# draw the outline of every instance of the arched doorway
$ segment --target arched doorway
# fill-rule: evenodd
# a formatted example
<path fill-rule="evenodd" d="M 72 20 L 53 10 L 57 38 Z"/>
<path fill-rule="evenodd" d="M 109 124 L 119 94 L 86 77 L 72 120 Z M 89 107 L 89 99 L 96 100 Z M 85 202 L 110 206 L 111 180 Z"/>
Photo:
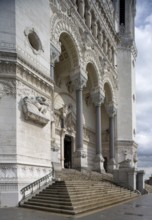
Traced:
<path fill-rule="evenodd" d="M 55 136 L 56 140 L 59 142 L 60 150 L 60 154 L 58 158 L 59 158 L 62 168 L 72 168 L 72 147 L 75 143 L 75 137 L 76 133 L 75 128 L 76 108 L 75 95 L 75 91 L 73 85 L 72 86 L 71 76 L 78 65 L 79 61 L 78 58 L 77 49 L 72 37 L 68 34 L 64 32 L 60 35 L 60 39 L 59 40 L 61 44 L 61 53 L 59 59 L 59 61 L 55 64 L 54 73 L 54 77 L 55 81 L 54 86 L 54 109 L 56 119 Z"/>
<path fill-rule="evenodd" d="M 68 169 L 71 168 L 72 168 L 72 137 L 68 135 L 65 135 L 64 142 L 64 168 Z"/>

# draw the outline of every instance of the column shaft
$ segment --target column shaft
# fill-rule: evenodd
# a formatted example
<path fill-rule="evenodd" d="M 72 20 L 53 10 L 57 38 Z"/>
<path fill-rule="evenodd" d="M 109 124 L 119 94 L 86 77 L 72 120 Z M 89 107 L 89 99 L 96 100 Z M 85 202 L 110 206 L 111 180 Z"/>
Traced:
<path fill-rule="evenodd" d="M 83 113 L 82 98 L 82 89 L 78 89 L 77 91 L 76 89 L 76 148 L 78 149 L 82 149 L 83 147 L 83 122 L 82 117 Z"/>
<path fill-rule="evenodd" d="M 110 159 L 114 159 L 115 158 L 114 153 L 114 116 L 113 116 L 109 118 L 109 128 L 110 132 L 109 145 L 109 153 Z"/>
<path fill-rule="evenodd" d="M 102 146 L 101 133 L 101 110 L 100 106 L 96 106 L 96 154 L 101 154 L 102 148 L 101 150 Z"/>

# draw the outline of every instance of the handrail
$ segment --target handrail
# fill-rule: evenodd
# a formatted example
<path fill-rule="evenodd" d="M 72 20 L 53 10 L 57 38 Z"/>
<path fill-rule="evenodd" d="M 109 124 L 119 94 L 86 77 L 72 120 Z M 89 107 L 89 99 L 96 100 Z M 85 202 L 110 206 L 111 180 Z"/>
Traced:
<path fill-rule="evenodd" d="M 20 191 L 23 196 L 21 201 L 25 199 L 27 196 L 32 195 L 35 191 L 40 189 L 41 187 L 45 185 L 49 182 L 51 182 L 54 176 L 54 168 L 52 163 L 52 168 L 51 172 L 41 178 L 37 180 L 22 188 Z M 29 192 L 28 194 L 26 193 Z M 30 193 L 29 191 L 30 189 Z"/>

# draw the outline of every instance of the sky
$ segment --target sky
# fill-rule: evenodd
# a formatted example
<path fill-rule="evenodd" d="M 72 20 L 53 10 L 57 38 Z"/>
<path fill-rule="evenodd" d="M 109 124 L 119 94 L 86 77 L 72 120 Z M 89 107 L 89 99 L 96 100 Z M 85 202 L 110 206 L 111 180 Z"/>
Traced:
<path fill-rule="evenodd" d="M 138 144 L 138 165 L 139 169 L 144 169 L 146 173 L 145 176 L 146 179 L 152 175 L 152 0 L 137 0 L 136 11 L 136 16 L 135 25 L 136 23 L 135 32 L 136 44 L 138 52 L 137 60 L 136 65 L 136 94 L 137 108 L 136 112 L 137 118 L 137 129 L 136 140 Z"/>

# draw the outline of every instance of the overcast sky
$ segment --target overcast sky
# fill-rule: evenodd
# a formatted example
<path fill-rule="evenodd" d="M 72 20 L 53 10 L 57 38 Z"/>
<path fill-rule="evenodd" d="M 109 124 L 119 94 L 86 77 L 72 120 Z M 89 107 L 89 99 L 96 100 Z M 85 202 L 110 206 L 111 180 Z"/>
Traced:
<path fill-rule="evenodd" d="M 137 109 L 137 131 L 136 140 L 139 145 L 138 150 L 138 157 L 139 159 L 138 164 L 139 168 L 145 169 L 146 173 L 146 178 L 152 175 L 152 0 L 137 0 L 136 25 L 135 33 L 136 35 L 136 43 L 138 51 L 138 54 L 136 66 L 136 75 Z"/>

